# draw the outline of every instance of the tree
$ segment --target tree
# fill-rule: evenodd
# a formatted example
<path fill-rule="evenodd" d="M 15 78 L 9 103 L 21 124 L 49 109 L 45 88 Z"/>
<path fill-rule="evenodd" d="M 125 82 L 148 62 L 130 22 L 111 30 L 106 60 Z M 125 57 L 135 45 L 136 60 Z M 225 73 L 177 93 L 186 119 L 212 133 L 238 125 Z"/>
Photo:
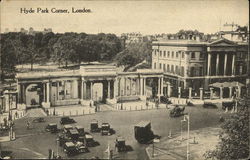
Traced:
<path fill-rule="evenodd" d="M 245 100 L 239 103 L 238 112 L 234 114 L 222 124 L 222 128 L 223 130 L 220 134 L 220 141 L 215 150 L 209 151 L 207 151 L 204 155 L 206 159 L 214 159 L 227 160 L 244 159 L 248 157 L 249 155 L 249 114 L 247 100 Z"/>

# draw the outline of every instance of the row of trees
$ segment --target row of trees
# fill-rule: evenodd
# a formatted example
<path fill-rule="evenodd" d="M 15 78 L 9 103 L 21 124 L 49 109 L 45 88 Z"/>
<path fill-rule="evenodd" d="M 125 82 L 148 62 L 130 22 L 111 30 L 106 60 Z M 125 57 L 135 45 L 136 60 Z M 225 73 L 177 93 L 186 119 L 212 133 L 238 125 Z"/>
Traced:
<path fill-rule="evenodd" d="M 14 33 L 1 34 L 1 67 L 3 72 L 7 72 L 9 73 L 15 71 L 15 65 L 20 64 L 30 64 L 32 71 L 34 62 L 35 63 L 43 64 L 49 62 L 54 62 L 63 65 L 67 66 L 69 62 L 73 63 L 77 63 L 93 61 L 101 61 L 112 60 L 114 56 L 122 50 L 121 43 L 119 39 L 116 35 L 112 34 L 105 34 L 101 33 L 96 35 L 81 33 L 73 33 L 55 34 L 51 32 L 46 34 L 38 33 L 34 35 L 30 35 L 18 32 L 12 32 Z"/>

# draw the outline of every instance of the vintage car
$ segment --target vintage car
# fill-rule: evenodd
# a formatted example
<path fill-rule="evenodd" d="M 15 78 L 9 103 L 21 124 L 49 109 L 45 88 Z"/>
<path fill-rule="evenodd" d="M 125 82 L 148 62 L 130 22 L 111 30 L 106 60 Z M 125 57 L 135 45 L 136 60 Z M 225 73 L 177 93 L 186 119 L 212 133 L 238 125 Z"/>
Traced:
<path fill-rule="evenodd" d="M 115 147 L 119 153 L 120 152 L 126 151 L 126 147 L 125 140 L 123 137 L 117 137 L 115 143 Z"/>
<path fill-rule="evenodd" d="M 63 147 L 64 148 L 64 152 L 69 156 L 75 155 L 78 154 L 78 150 L 74 143 L 72 142 L 66 142 Z"/>
<path fill-rule="evenodd" d="M 101 128 L 101 135 L 110 135 L 110 124 L 108 123 L 102 123 Z"/>
<path fill-rule="evenodd" d="M 217 108 L 217 105 L 210 102 L 204 102 L 203 107 L 206 108 Z"/>
<path fill-rule="evenodd" d="M 80 126 L 77 126 L 75 127 L 77 131 L 78 131 L 80 136 L 84 136 L 85 134 L 84 127 Z"/>
<path fill-rule="evenodd" d="M 68 137 L 70 137 L 70 139 L 74 142 L 76 142 L 78 140 L 79 136 L 79 132 L 75 129 L 70 129 L 68 133 Z"/>
<path fill-rule="evenodd" d="M 98 125 L 98 121 L 96 120 L 92 120 L 90 124 L 90 131 L 93 132 L 98 132 L 99 130 Z"/>
<path fill-rule="evenodd" d="M 232 110 L 235 105 L 236 105 L 235 101 L 231 102 L 222 102 L 222 109 L 225 110 L 226 110 L 226 107 L 228 110 Z"/>
<path fill-rule="evenodd" d="M 66 142 L 70 142 L 71 140 L 72 139 L 65 134 L 59 134 L 57 140 L 58 141 L 60 146 L 63 146 Z"/>
<path fill-rule="evenodd" d="M 71 118 L 66 116 L 67 117 L 62 117 L 60 121 L 60 124 L 64 125 L 65 124 L 70 124 L 75 123 L 75 120 Z"/>
<path fill-rule="evenodd" d="M 39 118 L 35 118 L 32 122 L 37 123 L 45 122 L 45 119 L 42 117 L 37 117 Z"/>
<path fill-rule="evenodd" d="M 64 125 L 63 128 L 63 133 L 68 134 L 69 134 L 69 130 L 73 129 L 73 126 L 69 125 Z"/>
<path fill-rule="evenodd" d="M 95 142 L 92 135 L 91 135 L 87 133 L 85 135 L 85 142 L 87 147 L 91 147 L 95 146 Z"/>
<path fill-rule="evenodd" d="M 184 115 L 185 107 L 186 106 L 180 106 L 176 105 L 170 112 L 170 117 L 178 117 Z"/>
<path fill-rule="evenodd" d="M 51 123 L 47 125 L 45 129 L 47 131 L 52 133 L 56 133 L 58 131 L 57 124 L 55 123 Z"/>
<path fill-rule="evenodd" d="M 139 143 L 144 144 L 148 143 L 154 139 L 154 134 L 152 130 L 151 129 L 151 122 L 147 121 L 141 121 L 141 122 L 134 126 L 135 139 L 139 142 Z"/>
<path fill-rule="evenodd" d="M 88 149 L 86 145 L 83 144 L 85 143 L 78 141 L 75 143 L 75 145 L 77 149 L 78 153 L 84 153 L 88 152 Z"/>

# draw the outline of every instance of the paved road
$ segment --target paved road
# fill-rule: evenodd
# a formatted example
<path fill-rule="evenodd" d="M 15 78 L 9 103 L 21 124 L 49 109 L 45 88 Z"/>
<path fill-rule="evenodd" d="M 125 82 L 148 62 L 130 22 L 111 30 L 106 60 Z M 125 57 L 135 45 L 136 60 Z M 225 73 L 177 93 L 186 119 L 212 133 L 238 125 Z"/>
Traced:
<path fill-rule="evenodd" d="M 170 130 L 172 131 L 172 134 L 176 134 L 180 132 L 180 121 L 183 117 L 175 118 L 169 118 L 169 110 L 165 109 L 160 109 L 158 110 L 134 111 L 120 111 L 98 112 L 97 114 L 75 117 L 73 118 L 77 121 L 77 125 L 81 125 L 84 126 L 86 131 L 89 131 L 89 124 L 92 119 L 96 119 L 99 121 L 99 125 L 103 122 L 107 122 L 111 124 L 111 126 L 116 132 L 116 134 L 111 136 L 102 136 L 98 133 L 93 134 L 94 138 L 101 144 L 97 147 L 91 148 L 89 153 L 77 155 L 71 158 L 89 158 L 96 156 L 103 158 L 107 158 L 107 153 L 103 152 L 107 149 L 108 143 L 114 150 L 114 141 L 117 135 L 123 136 L 126 140 L 126 144 L 132 147 L 134 150 L 126 153 L 119 153 L 115 152 L 115 157 L 119 159 L 148 159 L 145 151 L 146 145 L 142 145 L 137 143 L 134 138 L 134 130 L 133 126 L 142 120 L 147 120 L 151 121 L 152 129 L 154 133 L 163 137 L 167 137 Z M 14 158 L 26 158 L 30 156 L 34 158 L 39 158 L 44 155 L 48 155 L 48 149 L 50 148 L 56 151 L 56 135 L 45 132 L 44 128 L 48 123 L 55 122 L 59 124 L 59 118 L 55 117 L 46 117 L 46 123 L 34 123 L 31 130 L 27 130 L 25 125 L 27 120 L 31 121 L 31 118 L 27 118 L 21 119 L 15 122 L 15 128 L 16 134 L 19 138 L 12 142 L 6 142 L 1 145 L 8 149 L 13 150 L 13 154 Z M 205 109 L 197 106 L 195 107 L 186 107 L 186 112 L 190 114 L 190 120 L 191 124 L 190 129 L 193 130 L 205 127 L 210 127 L 218 125 L 219 116 L 224 113 L 218 109 Z M 59 154 L 66 158 L 67 156 L 63 153 L 61 147 L 59 150 Z M 20 148 L 23 152 L 21 155 Z M 186 130 L 185 125 L 183 130 Z M 26 150 L 21 149 L 22 148 L 26 148 Z M 14 150 L 20 150 L 17 152 Z"/>

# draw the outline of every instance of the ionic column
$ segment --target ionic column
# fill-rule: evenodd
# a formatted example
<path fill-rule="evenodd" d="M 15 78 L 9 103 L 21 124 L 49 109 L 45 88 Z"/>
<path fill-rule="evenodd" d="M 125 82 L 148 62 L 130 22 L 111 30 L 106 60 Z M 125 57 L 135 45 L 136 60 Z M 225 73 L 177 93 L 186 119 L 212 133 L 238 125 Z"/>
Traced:
<path fill-rule="evenodd" d="M 193 88 L 189 87 L 189 99 L 193 98 L 192 97 L 192 89 Z"/>
<path fill-rule="evenodd" d="M 234 71 L 235 61 L 235 54 L 233 54 L 232 63 L 232 75 L 236 74 L 235 73 Z"/>
<path fill-rule="evenodd" d="M 66 81 L 63 81 L 64 85 L 64 99 L 66 99 Z"/>
<path fill-rule="evenodd" d="M 161 84 L 161 80 L 162 79 L 158 78 L 158 96 L 160 96 L 161 90 L 160 92 L 161 88 L 160 86 Z"/>
<path fill-rule="evenodd" d="M 208 57 L 207 70 L 207 76 L 209 76 L 211 71 L 210 65 L 211 63 L 211 55 L 212 54 L 208 53 Z"/>
<path fill-rule="evenodd" d="M 144 79 L 140 78 L 140 94 L 142 97 L 143 93 L 143 80 Z"/>
<path fill-rule="evenodd" d="M 203 88 L 200 88 L 200 100 L 203 100 Z"/>
<path fill-rule="evenodd" d="M 163 82 L 164 80 L 162 76 L 161 81 L 161 94 L 162 96 L 164 92 L 163 91 Z"/>
<path fill-rule="evenodd" d="M 81 99 L 84 99 L 84 95 L 83 97 L 84 93 L 84 81 L 82 79 L 81 84 L 81 90 L 80 88 L 81 92 Z"/>
<path fill-rule="evenodd" d="M 57 85 L 56 88 L 57 97 L 56 100 L 60 99 L 59 98 L 59 82 L 57 80 L 56 85 Z"/>
<path fill-rule="evenodd" d="M 106 97 L 110 99 L 110 81 L 108 81 L 108 97 Z"/>
<path fill-rule="evenodd" d="M 83 99 L 86 99 L 87 97 L 87 85 L 86 81 L 83 81 Z"/>
<path fill-rule="evenodd" d="M 167 94 L 169 98 L 171 95 L 171 88 L 170 84 L 167 85 L 168 89 Z"/>
<path fill-rule="evenodd" d="M 127 91 L 126 93 L 127 88 L 126 81 L 126 77 L 124 77 L 124 95 L 126 95 Z"/>
<path fill-rule="evenodd" d="M 227 65 L 227 53 L 225 53 L 224 64 L 224 75 L 226 75 L 227 67 L 226 69 Z"/>
<path fill-rule="evenodd" d="M 217 54 L 216 63 L 216 75 L 219 75 L 219 54 Z"/>
<path fill-rule="evenodd" d="M 232 87 L 229 87 L 229 97 L 231 100 L 232 96 Z"/>
<path fill-rule="evenodd" d="M 46 97 L 46 102 L 50 102 L 50 83 L 48 81 L 46 84 L 47 94 L 46 92 L 47 99 Z"/>
<path fill-rule="evenodd" d="M 114 83 L 113 86 L 113 98 L 116 98 L 117 96 L 118 91 L 116 90 L 118 89 L 117 85 L 118 81 L 117 83 L 117 78 L 112 82 Z"/>
<path fill-rule="evenodd" d="M 43 102 L 46 102 L 46 83 L 43 83 Z"/>
<path fill-rule="evenodd" d="M 132 78 L 130 78 L 130 95 L 132 95 Z"/>
<path fill-rule="evenodd" d="M 220 87 L 220 99 L 223 99 L 223 87 Z"/>
<path fill-rule="evenodd" d="M 181 87 L 178 87 L 178 98 L 181 98 Z"/>
<path fill-rule="evenodd" d="M 93 82 L 91 80 L 90 85 L 90 98 L 92 101 L 93 97 Z"/>
<path fill-rule="evenodd" d="M 210 88 L 210 99 L 214 98 L 213 97 L 213 88 Z"/>
<path fill-rule="evenodd" d="M 146 78 L 143 78 L 144 85 L 143 86 L 144 95 L 146 95 Z"/>

